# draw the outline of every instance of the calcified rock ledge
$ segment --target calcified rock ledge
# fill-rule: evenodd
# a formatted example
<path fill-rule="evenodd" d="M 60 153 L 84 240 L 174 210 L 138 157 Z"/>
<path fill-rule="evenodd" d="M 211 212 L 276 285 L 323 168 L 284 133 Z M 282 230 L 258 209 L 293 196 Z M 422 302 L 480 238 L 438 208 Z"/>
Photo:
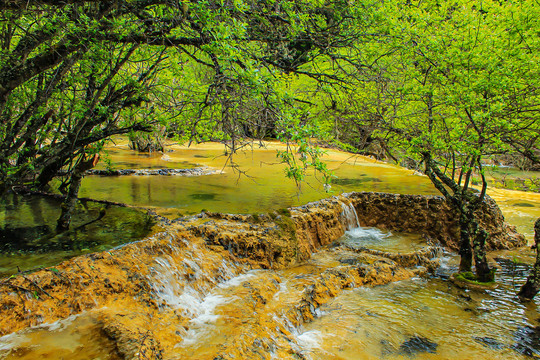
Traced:
<path fill-rule="evenodd" d="M 438 265 L 433 260 L 437 254 L 437 249 L 430 246 L 409 254 L 394 254 L 366 249 L 351 249 L 344 246 L 324 247 L 339 238 L 355 219 L 351 208 L 356 209 L 359 224 L 395 230 L 419 233 L 450 248 L 455 248 L 457 239 L 455 217 L 440 197 L 414 196 L 376 193 L 351 193 L 289 209 L 258 215 L 237 215 L 206 213 L 173 221 L 164 231 L 146 239 L 108 251 L 73 258 L 53 268 L 0 280 L 0 335 L 9 334 L 22 329 L 62 320 L 78 314 L 91 318 L 95 338 L 101 339 L 112 359 L 130 359 L 145 354 L 146 358 L 159 359 L 195 358 L 199 359 L 268 358 L 293 359 L 304 358 L 293 334 L 295 327 L 313 319 L 318 308 L 347 288 L 379 285 L 424 274 Z M 198 331 L 200 311 L 195 305 L 203 303 L 207 295 L 224 288 L 234 288 L 235 301 L 222 310 L 228 324 L 226 338 L 204 339 L 204 353 L 194 354 L 188 338 Z M 492 249 L 519 246 L 524 243 L 524 239 L 505 223 L 497 207 L 490 203 L 479 218 L 492 234 L 489 245 Z M 317 250 L 337 260 L 332 266 L 309 266 L 309 259 Z M 298 277 L 287 275 L 300 263 L 309 276 Z M 23 353 L 30 350 L 20 346 L 0 349 L 0 354 L 11 351 Z M 275 269 L 271 271 L 250 272 L 243 279 L 241 275 L 253 269 Z M 280 301 L 285 286 L 288 301 Z"/>
<path fill-rule="evenodd" d="M 383 229 L 422 234 L 438 242 L 442 245 L 451 249 L 458 249 L 459 230 L 458 223 L 458 217 L 441 196 L 402 195 L 383 193 L 357 192 L 344 195 L 353 203 L 358 215 L 360 225 L 377 227 Z M 495 202 L 488 195 L 481 209 L 476 214 L 480 224 L 487 230 L 490 235 L 486 245 L 488 250 L 509 249 L 526 245 L 526 240 L 522 234 L 518 233 L 515 227 L 506 223 L 503 214 Z"/>
<path fill-rule="evenodd" d="M 156 169 L 130 169 L 108 170 L 91 169 L 86 172 L 87 175 L 112 176 L 125 176 L 129 175 L 136 176 L 162 175 L 177 176 L 200 176 L 218 174 L 223 171 L 207 167 L 195 167 L 197 168 L 177 169 L 166 168 Z"/>

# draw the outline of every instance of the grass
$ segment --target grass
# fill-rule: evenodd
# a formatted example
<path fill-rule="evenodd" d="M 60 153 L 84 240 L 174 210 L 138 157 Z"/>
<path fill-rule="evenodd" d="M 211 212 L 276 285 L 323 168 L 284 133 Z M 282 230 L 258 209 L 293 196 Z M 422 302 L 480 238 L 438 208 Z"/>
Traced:
<path fill-rule="evenodd" d="M 491 287 L 495 282 L 494 280 L 488 282 L 483 282 L 479 281 L 476 275 L 471 272 L 462 272 L 460 273 L 456 273 L 453 275 L 455 279 L 462 282 L 474 284 L 475 285 Z M 494 279 L 495 277 L 494 275 L 496 270 L 492 268 L 492 278 Z"/>

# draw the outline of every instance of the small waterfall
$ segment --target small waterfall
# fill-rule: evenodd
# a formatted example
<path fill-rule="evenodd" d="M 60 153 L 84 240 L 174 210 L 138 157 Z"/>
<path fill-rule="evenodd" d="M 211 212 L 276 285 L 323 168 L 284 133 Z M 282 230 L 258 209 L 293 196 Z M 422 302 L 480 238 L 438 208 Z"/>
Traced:
<path fill-rule="evenodd" d="M 360 227 L 359 221 L 356 210 L 351 202 L 346 203 L 340 200 L 339 200 L 342 208 L 341 217 L 342 217 L 342 221 L 344 224 L 346 228 L 346 230 L 350 230 L 355 228 Z"/>
<path fill-rule="evenodd" d="M 172 253 L 159 256 L 154 261 L 150 275 L 149 280 L 159 304 L 163 308 L 179 309 L 183 316 L 192 319 L 205 314 L 212 310 L 217 299 L 206 298 L 212 289 L 242 274 L 246 269 L 217 253 L 210 252 L 200 243 L 196 241 L 180 241 L 183 245 L 181 249 L 177 248 L 171 243 Z"/>

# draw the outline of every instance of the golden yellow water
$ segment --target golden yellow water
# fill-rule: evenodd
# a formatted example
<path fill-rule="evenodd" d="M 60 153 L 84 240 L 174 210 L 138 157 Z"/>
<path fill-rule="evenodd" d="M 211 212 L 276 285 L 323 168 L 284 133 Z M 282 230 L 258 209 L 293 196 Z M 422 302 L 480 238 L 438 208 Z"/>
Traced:
<path fill-rule="evenodd" d="M 537 325 L 538 310 L 536 304 L 529 307 L 507 299 L 497 299 L 491 294 L 468 294 L 459 289 L 449 287 L 447 283 L 438 279 L 414 279 L 374 288 L 362 288 L 349 291 L 339 296 L 321 309 L 324 314 L 311 323 L 305 325 L 303 336 L 311 346 L 309 352 L 314 359 L 478 359 L 523 359 L 528 358 L 512 350 L 521 342 L 519 333 L 532 324 Z M 437 345 L 435 349 L 411 355 L 401 346 L 405 341 L 415 336 L 424 338 Z M 492 347 L 486 346 L 484 341 L 493 341 Z"/>
<path fill-rule="evenodd" d="M 496 201 L 504 215 L 507 222 L 517 227 L 519 231 L 525 235 L 531 243 L 534 235 L 533 227 L 536 219 L 540 218 L 540 193 L 490 188 L 488 194 Z"/>
<path fill-rule="evenodd" d="M 170 145 L 165 153 L 144 154 L 129 150 L 126 139 L 119 139 L 115 145 L 109 148 L 109 157 L 116 168 L 187 168 L 206 166 L 223 170 L 222 174 L 209 175 L 197 177 L 169 176 L 131 176 L 109 177 L 88 176 L 84 180 L 80 195 L 99 199 L 112 200 L 138 206 L 158 208 L 162 214 L 172 217 L 198 213 L 202 210 L 230 213 L 258 213 L 302 204 L 345 192 L 356 191 L 373 191 L 408 194 L 439 194 L 427 178 L 410 170 L 337 150 L 327 150 L 324 159 L 328 167 L 336 175 L 329 193 L 325 190 L 319 178 L 313 174 L 309 175 L 306 182 L 299 189 L 294 181 L 285 177 L 285 165 L 279 163 L 275 150 L 285 150 L 284 144 L 272 142 L 264 143 L 264 147 L 259 147 L 256 142 L 253 147 L 239 151 L 231 158 L 225 154 L 226 150 L 222 144 L 206 143 L 188 147 L 184 145 Z M 488 194 L 495 199 L 509 222 L 517 227 L 531 242 L 534 221 L 540 216 L 540 194 L 536 193 L 490 188 Z M 99 166 L 104 167 L 104 161 Z"/>
<path fill-rule="evenodd" d="M 451 254 L 443 254 L 437 276 L 425 279 L 415 278 L 372 288 L 362 287 L 344 291 L 319 309 L 314 320 L 297 327 L 286 322 L 286 313 L 297 305 L 307 285 L 323 271 L 342 265 L 337 259 L 347 253 L 324 248 L 305 264 L 281 271 L 261 270 L 250 271 L 220 284 L 210 291 L 198 294 L 193 300 L 192 317 L 188 330 L 178 327 L 183 334 L 183 340 L 164 354 L 166 359 L 212 359 L 233 343 L 242 339 L 242 332 L 251 330 L 260 319 L 276 319 L 272 326 L 282 326 L 287 332 L 288 343 L 306 359 L 314 360 L 413 359 L 502 359 L 524 360 L 530 358 L 515 350 L 528 345 L 539 354 L 538 341 L 527 338 L 532 326 L 539 326 L 538 311 L 539 301 L 525 305 L 516 300 L 515 293 L 523 281 L 522 268 L 513 269 L 509 262 L 502 262 L 497 275 L 498 288 L 481 292 L 459 289 L 446 280 L 445 276 L 456 270 L 458 258 Z M 0 338 L 0 359 L 116 359 L 111 342 L 99 332 L 99 326 L 91 312 L 76 317 Z M 402 344 L 413 337 L 423 338 L 436 346 L 430 351 L 408 352 Z M 260 359 L 298 359 L 292 355 L 283 357 L 275 350 L 262 351 Z M 404 246 L 416 247 L 419 240 L 406 235 Z M 259 287 L 264 298 L 258 305 L 252 302 L 259 297 L 251 291 Z M 267 335 L 261 331 L 259 338 L 254 334 L 246 334 L 262 341 Z M 382 243 L 389 241 L 387 237 L 380 237 Z M 258 306 L 263 306 L 263 317 Z M 11 347 L 17 351 L 8 352 Z"/>
<path fill-rule="evenodd" d="M 101 335 L 99 325 L 96 320 L 87 314 L 74 316 L 47 326 L 36 329 L 30 329 L 0 338 L 0 358 L 5 359 L 35 360 L 42 359 L 68 359 L 119 360 L 114 351 L 114 343 Z M 15 349 L 11 352 L 5 351 L 10 348 Z"/>
<path fill-rule="evenodd" d="M 237 152 L 232 159 L 224 155 L 224 148 L 222 144 L 208 143 L 189 148 L 176 145 L 169 147 L 172 151 L 150 157 L 145 154 L 138 154 L 126 149 L 127 145 L 117 146 L 127 151 L 111 153 L 110 157 L 114 163 L 136 165 L 140 168 L 149 166 L 158 167 L 171 167 L 171 163 L 189 165 L 182 167 L 207 166 L 224 171 L 223 174 L 210 175 L 198 177 L 164 176 L 85 177 L 81 191 L 81 196 L 125 202 L 134 205 L 162 208 L 175 208 L 186 214 L 198 213 L 202 210 L 236 213 L 257 213 L 302 204 L 344 192 L 356 190 L 423 194 L 436 193 L 426 178 L 413 175 L 412 171 L 339 151 L 330 150 L 324 158 L 328 166 L 337 176 L 329 192 L 326 192 L 320 179 L 314 174 L 308 175 L 307 181 L 298 188 L 294 181 L 285 177 L 285 166 L 280 164 L 276 156 L 276 149 L 284 150 L 283 146 L 276 143 L 267 143 L 265 148 L 259 148 Z"/>
<path fill-rule="evenodd" d="M 539 325 L 538 301 L 523 305 L 514 296 L 530 270 L 527 266 L 499 260 L 498 289 L 476 292 L 456 288 L 446 278 L 458 267 L 456 254 L 445 254 L 441 259 L 442 267 L 433 278 L 408 280 L 374 288 L 361 288 L 345 291 L 321 308 L 314 321 L 290 330 L 295 343 L 307 359 L 528 359 L 514 349 L 527 344 L 530 328 Z M 216 144 L 206 144 L 192 148 L 175 145 L 166 154 L 144 155 L 127 150 L 125 143 L 121 143 L 110 151 L 110 158 L 121 168 L 195 167 L 202 165 L 222 169 L 225 173 L 198 177 L 160 176 L 86 177 L 80 196 L 117 201 L 145 207 L 153 207 L 170 216 L 195 213 L 203 209 L 222 212 L 256 213 L 300 204 L 330 196 L 313 175 L 299 192 L 294 182 L 284 177 L 284 165 L 277 164 L 276 151 L 281 145 L 269 144 L 264 148 L 237 153 L 233 159 L 242 175 L 223 154 L 223 146 Z M 242 299 L 253 280 L 280 277 L 280 288 L 266 306 L 278 319 L 282 311 L 293 305 L 304 289 L 307 278 L 340 264 L 331 251 L 322 250 L 304 265 L 278 272 L 259 270 L 241 276 L 226 286 L 216 287 L 212 292 L 201 295 L 200 307 L 208 306 L 195 319 L 183 343 L 177 345 L 177 353 L 168 358 L 205 359 L 244 324 L 257 320 Z M 17 335 L 0 338 L 0 359 L 11 348 L 25 349 L 26 353 L 12 352 L 5 359 L 114 359 L 110 342 L 99 335 L 92 317 L 81 316 L 51 328 L 30 329 Z M 426 178 L 409 170 L 330 149 L 325 160 L 338 177 L 332 187 L 334 193 L 353 191 L 377 191 L 420 194 L 438 194 Z M 499 205 L 508 221 L 532 239 L 532 224 L 540 215 L 540 194 L 490 189 L 489 194 Z M 410 235 L 395 238 L 375 233 L 370 246 L 379 250 L 391 248 L 395 251 L 414 249 L 424 245 L 420 239 Z M 425 338 L 436 345 L 435 353 L 425 352 L 410 354 L 401 345 L 413 337 Z M 522 250 L 510 252 L 498 252 L 494 256 L 510 258 L 517 256 L 532 262 L 532 251 Z"/>

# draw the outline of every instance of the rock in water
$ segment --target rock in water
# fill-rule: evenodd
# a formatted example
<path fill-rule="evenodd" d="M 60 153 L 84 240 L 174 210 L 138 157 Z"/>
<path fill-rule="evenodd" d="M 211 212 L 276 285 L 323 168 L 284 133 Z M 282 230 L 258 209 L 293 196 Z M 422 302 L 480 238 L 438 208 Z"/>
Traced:
<path fill-rule="evenodd" d="M 513 345 L 512 348 L 519 353 L 532 358 L 539 359 L 540 351 L 540 327 L 523 326 L 517 329 L 515 335 L 516 344 Z"/>
<path fill-rule="evenodd" d="M 424 337 L 416 335 L 410 338 L 406 341 L 402 343 L 398 352 L 410 355 L 423 352 L 436 353 L 437 348 L 438 344 L 435 343 Z"/>
<path fill-rule="evenodd" d="M 478 342 L 486 347 L 496 350 L 499 350 L 504 348 L 504 344 L 503 344 L 497 340 L 491 337 L 473 337 L 474 341 Z"/>

